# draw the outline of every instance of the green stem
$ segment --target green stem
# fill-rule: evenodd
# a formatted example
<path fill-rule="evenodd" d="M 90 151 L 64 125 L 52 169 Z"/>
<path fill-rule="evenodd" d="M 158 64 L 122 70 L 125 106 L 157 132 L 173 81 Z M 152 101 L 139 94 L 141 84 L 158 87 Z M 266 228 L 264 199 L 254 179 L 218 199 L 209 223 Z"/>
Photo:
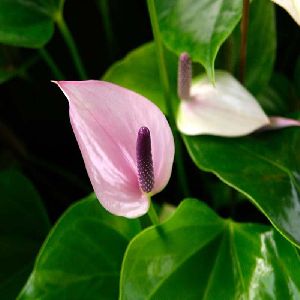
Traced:
<path fill-rule="evenodd" d="M 65 77 L 49 53 L 45 48 L 40 48 L 39 51 L 40 56 L 41 56 L 46 63 L 48 65 L 52 72 L 55 77 L 56 80 L 63 80 Z"/>
<path fill-rule="evenodd" d="M 87 79 L 87 74 L 84 67 L 80 57 L 79 53 L 72 35 L 67 25 L 64 20 L 63 16 L 60 12 L 55 18 L 57 26 L 61 33 L 65 41 L 65 42 L 68 47 L 75 66 L 77 70 L 79 76 L 82 80 Z"/>
<path fill-rule="evenodd" d="M 112 62 L 114 57 L 115 51 L 115 41 L 113 31 L 112 29 L 110 17 L 109 0 L 97 0 L 97 5 L 100 13 L 104 31 L 109 50 L 110 61 L 111 60 Z"/>
<path fill-rule="evenodd" d="M 148 199 L 149 203 L 149 207 L 148 214 L 149 218 L 151 221 L 153 225 L 159 225 L 159 219 L 152 203 L 151 198 L 149 195 Z"/>
<path fill-rule="evenodd" d="M 164 48 L 160 34 L 159 27 L 154 0 L 147 0 L 149 14 L 154 38 L 156 46 L 156 50 L 158 58 L 159 69 L 161 81 L 163 89 L 166 106 L 167 114 L 169 118 L 170 125 L 174 135 L 176 151 L 175 152 L 175 161 L 177 168 L 177 175 L 184 197 L 187 197 L 189 194 L 188 184 L 187 184 L 185 168 L 182 158 L 182 146 L 180 134 L 177 130 L 175 121 L 174 117 L 175 115 L 175 111 L 172 104 L 172 94 L 171 92 L 164 53 Z"/>

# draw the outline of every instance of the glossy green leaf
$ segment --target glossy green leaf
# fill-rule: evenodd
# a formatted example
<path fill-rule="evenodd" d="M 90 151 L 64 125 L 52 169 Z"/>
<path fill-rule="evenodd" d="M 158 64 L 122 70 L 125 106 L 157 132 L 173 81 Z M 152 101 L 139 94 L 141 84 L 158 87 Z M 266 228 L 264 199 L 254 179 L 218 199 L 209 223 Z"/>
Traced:
<path fill-rule="evenodd" d="M 33 48 L 39 48 L 46 44 L 50 39 L 54 31 L 54 25 L 53 21 L 58 11 L 62 10 L 63 2 L 62 0 L 0 0 L 0 43 L 16 46 L 19 46 Z"/>
<path fill-rule="evenodd" d="M 182 202 L 173 216 L 167 221 L 161 225 L 147 229 L 135 237 L 129 245 L 123 261 L 121 278 L 120 299 L 215 299 L 298 299 L 300 295 L 300 260 L 295 248 L 269 227 L 256 224 L 239 224 L 229 220 L 223 220 L 204 204 L 196 200 L 187 200 Z"/>
<path fill-rule="evenodd" d="M 163 0 L 156 0 L 156 7 L 158 15 L 160 29 L 162 37 L 167 47 L 178 54 L 185 51 L 189 53 L 194 61 L 200 62 L 206 69 L 210 78 L 214 79 L 214 62 L 218 51 L 221 45 L 234 29 L 241 17 L 242 5 L 242 0 L 218 0 L 214 1 L 208 0 Z"/>
<path fill-rule="evenodd" d="M 139 220 L 130 220 L 123 218 L 113 216 L 103 209 L 93 194 L 88 198 L 79 202 L 68 209 L 51 231 L 39 254 L 33 271 L 28 281 L 20 294 L 18 299 L 41 299 L 45 300 L 52 299 L 116 299 L 118 294 L 119 273 L 122 260 L 128 241 L 140 230 Z"/>
<path fill-rule="evenodd" d="M 300 128 L 288 128 L 269 132 L 263 132 L 240 138 L 224 138 L 211 136 L 183 137 L 190 155 L 195 163 L 200 169 L 214 173 L 222 180 L 242 193 L 250 199 L 267 217 L 278 230 L 293 243 L 300 245 L 300 162 L 298 152 L 300 148 Z"/>
<path fill-rule="evenodd" d="M 119 85 L 132 90 L 146 97 L 154 103 L 165 113 L 166 113 L 165 103 L 161 85 L 159 72 L 155 46 L 153 42 L 145 44 L 129 53 L 125 58 L 113 64 L 103 77 L 103 80 L 115 83 Z M 168 67 L 170 84 L 173 92 L 176 93 L 177 87 L 177 59 L 175 55 L 169 52 L 166 52 L 167 65 Z"/>
<path fill-rule="evenodd" d="M 34 259 L 50 227 L 48 219 L 40 198 L 38 194 L 30 182 L 18 172 L 10 170 L 0 172 L 0 266 L 0 299 L 14 299 L 24 284 L 31 271 Z"/>

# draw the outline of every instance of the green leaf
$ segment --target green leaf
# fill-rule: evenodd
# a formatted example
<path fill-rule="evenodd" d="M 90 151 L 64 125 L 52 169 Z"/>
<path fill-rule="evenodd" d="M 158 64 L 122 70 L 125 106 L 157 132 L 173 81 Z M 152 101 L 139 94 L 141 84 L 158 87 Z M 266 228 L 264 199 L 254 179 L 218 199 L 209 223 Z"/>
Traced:
<path fill-rule="evenodd" d="M 179 55 L 180 53 L 185 51 L 189 53 L 194 61 L 200 62 L 205 68 L 210 78 L 214 80 L 214 62 L 218 51 L 221 45 L 234 29 L 241 17 L 242 7 L 242 0 L 217 0 L 213 1 L 209 0 L 184 0 L 156 0 L 156 7 L 158 15 L 160 29 L 162 37 L 167 47 Z"/>
<path fill-rule="evenodd" d="M 50 227 L 48 219 L 40 198 L 38 194 L 30 182 L 26 178 L 16 171 L 11 170 L 0 172 L 0 194 L 1 196 L 0 203 L 0 263 L 1 267 L 0 272 L 0 299 L 14 299 L 24 284 L 31 270 L 35 256 Z"/>
<path fill-rule="evenodd" d="M 39 254 L 33 271 L 28 281 L 20 294 L 18 299 L 70 299 L 74 300 L 79 299 L 116 299 L 118 294 L 118 287 L 120 267 L 125 250 L 129 240 L 140 230 L 139 220 L 131 220 L 111 215 L 103 209 L 94 195 L 93 195 L 79 202 L 68 209 L 51 231 Z"/>
<path fill-rule="evenodd" d="M 103 77 L 103 80 L 115 83 L 119 85 L 132 90 L 146 97 L 154 103 L 166 114 L 166 109 L 164 97 L 162 90 L 158 66 L 155 46 L 153 42 L 141 46 L 131 52 L 123 59 L 112 65 Z M 175 55 L 167 51 L 166 53 L 166 57 L 169 74 L 169 78 L 172 91 L 176 94 L 177 86 L 177 59 Z"/>
<path fill-rule="evenodd" d="M 295 299 L 300 297 L 300 261 L 295 248 L 269 227 L 256 224 L 239 224 L 232 221 L 219 218 L 214 212 L 201 202 L 189 199 L 182 202 L 173 216 L 167 221 L 161 225 L 147 229 L 135 237 L 130 243 L 127 249 L 122 266 L 120 294 L 120 299 L 231 299 Z"/>
<path fill-rule="evenodd" d="M 252 201 L 266 216 L 277 229 L 288 239 L 299 246 L 300 242 L 300 162 L 298 152 L 300 148 L 300 128 L 288 128 L 271 132 L 256 133 L 250 136 L 239 138 L 224 138 L 212 136 L 201 136 L 191 137 L 185 136 L 184 140 L 190 155 L 195 163 L 200 169 L 214 173 L 222 180 L 242 193 Z"/>
<path fill-rule="evenodd" d="M 53 21 L 59 10 L 62 10 L 63 5 L 63 1 L 59 0 L 0 0 L 0 43 L 9 45 L 33 48 L 39 48 L 46 44 L 52 36 L 54 31 L 54 25 Z"/>

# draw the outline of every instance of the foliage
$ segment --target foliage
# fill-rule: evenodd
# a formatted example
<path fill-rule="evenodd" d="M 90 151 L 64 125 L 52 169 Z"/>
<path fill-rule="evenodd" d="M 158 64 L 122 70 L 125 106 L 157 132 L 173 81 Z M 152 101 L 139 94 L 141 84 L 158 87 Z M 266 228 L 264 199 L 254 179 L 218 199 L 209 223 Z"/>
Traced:
<path fill-rule="evenodd" d="M 225 70 L 240 80 L 244 87 L 249 90 L 268 115 L 280 115 L 300 120 L 300 84 L 299 27 L 287 13 L 269 0 L 254 0 L 250 2 L 245 59 L 243 62 L 241 47 L 245 45 L 245 35 L 240 29 L 247 15 L 240 0 L 148 0 L 148 7 L 137 0 L 134 7 L 119 0 L 97 0 L 79 4 L 83 12 L 87 6 L 90 12 L 78 21 L 81 12 L 72 1 L 52 0 L 0 0 L 0 84 L 1 89 L 0 110 L 0 169 L 0 299 L 152 299 L 300 299 L 300 157 L 300 127 L 286 128 L 270 131 L 260 130 L 246 136 L 232 138 L 208 135 L 187 136 L 178 132 L 176 121 L 179 100 L 177 94 L 177 60 L 181 52 L 188 52 L 193 60 L 193 78 L 206 72 L 213 85 L 216 79 L 215 68 Z M 166 189 L 154 197 L 154 205 L 147 215 L 135 220 L 112 215 L 101 206 L 91 190 L 80 156 L 71 134 L 65 102 L 48 80 L 86 79 L 90 76 L 114 83 L 143 95 L 157 106 L 167 117 L 175 139 L 175 161 L 171 179 Z M 139 32 L 139 26 L 145 28 L 146 36 L 127 47 L 126 43 Z M 92 20 L 94 26 L 83 32 L 75 30 Z M 36 131 L 44 122 L 50 122 L 50 131 Z M 147 8 L 151 19 L 149 24 L 142 24 Z M 95 23 L 101 27 L 101 37 L 93 31 Z M 146 38 L 151 24 L 154 40 Z M 138 13 L 139 23 L 131 15 L 135 9 Z M 297 20 L 297 12 L 288 8 L 289 13 Z M 70 30 L 63 15 L 70 19 Z M 102 115 L 110 124 L 110 115 Z M 155 211 L 159 212 L 159 224 L 155 217 Z"/>

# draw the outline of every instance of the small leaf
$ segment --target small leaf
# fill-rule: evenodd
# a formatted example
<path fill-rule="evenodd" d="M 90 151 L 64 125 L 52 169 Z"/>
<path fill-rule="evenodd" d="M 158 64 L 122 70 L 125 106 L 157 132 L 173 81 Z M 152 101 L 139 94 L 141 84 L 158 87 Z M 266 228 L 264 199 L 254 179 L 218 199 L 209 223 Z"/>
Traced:
<path fill-rule="evenodd" d="M 138 235 L 130 242 L 123 261 L 121 278 L 120 299 L 231 299 L 296 299 L 300 294 L 300 261 L 294 247 L 287 242 L 270 227 L 256 224 L 239 224 L 232 221 L 219 218 L 214 212 L 201 202 L 189 199 L 182 202 L 172 217 L 161 225 L 147 229 Z"/>
<path fill-rule="evenodd" d="M 293 243 L 300 246 L 300 206 L 298 205 L 300 200 L 300 183 L 299 179 L 300 169 L 300 161 L 297 153 L 300 146 L 300 128 L 287 128 L 271 132 L 257 133 L 247 137 L 226 139 L 221 137 L 205 136 L 189 137 L 185 135 L 184 140 L 190 155 L 195 163 L 200 169 L 214 173 L 222 180 L 248 197 L 257 208 L 262 211 L 275 227 L 288 239 Z"/>
<path fill-rule="evenodd" d="M 28 179 L 16 171 L 11 170 L 0 172 L 0 193 L 1 197 L 0 204 L 0 241 L 1 247 L 0 254 L 0 299 L 14 299 L 26 280 L 31 270 L 35 256 L 50 227 L 48 218 L 42 205 L 40 197 L 37 192 Z"/>
<path fill-rule="evenodd" d="M 54 30 L 54 24 L 53 22 L 55 14 L 60 10 L 62 10 L 63 4 L 63 0 L 0 0 L 0 42 L 8 45 L 35 48 L 40 48 L 48 42 L 53 34 Z"/>
<path fill-rule="evenodd" d="M 119 273 L 123 255 L 128 242 L 140 229 L 139 221 L 122 218 L 113 216 L 103 209 L 93 194 L 90 197 L 77 203 L 70 208 L 66 212 L 52 229 L 37 258 L 34 269 L 28 281 L 20 294 L 18 299 L 75 299 L 116 299 L 118 294 Z"/>
<path fill-rule="evenodd" d="M 168 48 L 178 54 L 184 52 L 188 52 L 194 61 L 200 62 L 205 68 L 210 79 L 214 81 L 214 62 L 218 51 L 221 45 L 234 29 L 241 17 L 242 7 L 242 1 L 238 0 L 218 0 L 214 1 L 208 0 L 189 0 L 185 1 L 177 0 L 166 0 L 164 1 L 156 0 L 156 7 L 158 15 L 159 25 L 163 40 Z"/>

